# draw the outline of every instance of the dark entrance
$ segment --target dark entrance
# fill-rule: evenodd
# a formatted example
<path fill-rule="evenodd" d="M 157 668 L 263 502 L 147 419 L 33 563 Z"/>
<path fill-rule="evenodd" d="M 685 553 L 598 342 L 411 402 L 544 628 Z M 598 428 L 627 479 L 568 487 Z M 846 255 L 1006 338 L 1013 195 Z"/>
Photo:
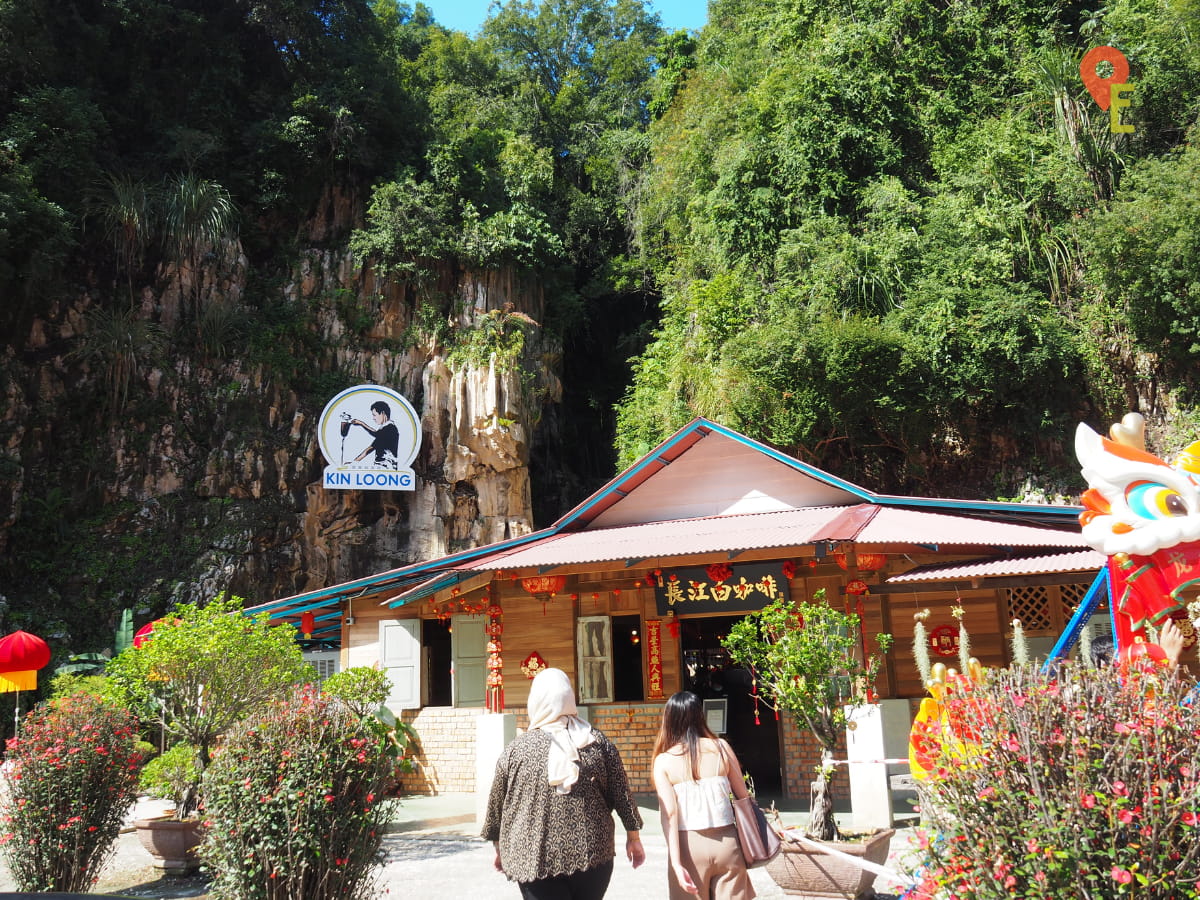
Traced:
<path fill-rule="evenodd" d="M 680 623 L 680 638 L 683 657 L 683 686 L 703 699 L 723 699 L 727 701 L 726 731 L 723 735 L 733 748 L 743 766 L 753 779 L 755 788 L 761 796 L 781 796 L 782 783 L 778 731 L 774 711 L 760 702 L 758 706 L 760 724 L 755 725 L 755 706 L 751 690 L 751 678 L 748 669 L 732 665 L 721 643 L 731 626 L 741 618 L 736 616 L 682 619 Z"/>
<path fill-rule="evenodd" d="M 451 683 L 451 633 L 449 623 L 438 620 L 422 620 L 422 639 L 424 650 L 424 672 L 426 695 L 423 705 L 432 706 L 452 706 Z"/>

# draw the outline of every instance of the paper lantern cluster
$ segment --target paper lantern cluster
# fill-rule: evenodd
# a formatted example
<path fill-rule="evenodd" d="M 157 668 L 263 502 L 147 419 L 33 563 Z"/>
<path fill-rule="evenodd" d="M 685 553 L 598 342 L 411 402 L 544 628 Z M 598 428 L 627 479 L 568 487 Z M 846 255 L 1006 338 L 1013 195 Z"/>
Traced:
<path fill-rule="evenodd" d="M 491 712 L 502 712 L 504 708 L 504 695 L 502 647 L 502 608 L 497 604 L 491 604 L 486 611 L 489 620 L 484 629 L 488 637 L 487 650 L 488 655 L 485 697 L 486 708 Z"/>

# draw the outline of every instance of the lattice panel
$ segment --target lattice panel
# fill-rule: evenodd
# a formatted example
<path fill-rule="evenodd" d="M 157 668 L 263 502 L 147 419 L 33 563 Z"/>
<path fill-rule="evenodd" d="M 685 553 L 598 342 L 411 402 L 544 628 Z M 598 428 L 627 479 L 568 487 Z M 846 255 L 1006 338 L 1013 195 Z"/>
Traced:
<path fill-rule="evenodd" d="M 1078 608 L 1087 592 L 1089 585 L 1085 584 L 1064 584 L 1059 587 L 1062 613 L 1064 621 L 1068 621 Z"/>
<path fill-rule="evenodd" d="M 1014 618 L 1020 620 L 1026 633 L 1052 630 L 1054 626 L 1053 616 L 1046 586 L 1028 586 L 1007 589 L 1009 622 Z"/>

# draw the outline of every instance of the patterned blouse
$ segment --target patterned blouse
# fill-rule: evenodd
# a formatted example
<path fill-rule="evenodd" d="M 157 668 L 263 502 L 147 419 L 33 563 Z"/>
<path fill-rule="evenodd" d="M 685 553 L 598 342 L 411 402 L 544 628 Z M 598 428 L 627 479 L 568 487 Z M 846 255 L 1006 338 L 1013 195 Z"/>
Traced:
<path fill-rule="evenodd" d="M 615 856 L 613 813 L 615 809 L 627 831 L 641 830 L 642 819 L 631 794 L 618 749 L 597 729 L 595 742 L 580 750 L 580 777 L 569 794 L 560 794 L 548 783 L 547 762 L 552 738 L 537 728 L 515 739 L 505 750 L 497 765 L 482 834 L 486 840 L 497 841 L 503 871 L 510 880 L 528 882 L 586 870 L 607 862 Z"/>

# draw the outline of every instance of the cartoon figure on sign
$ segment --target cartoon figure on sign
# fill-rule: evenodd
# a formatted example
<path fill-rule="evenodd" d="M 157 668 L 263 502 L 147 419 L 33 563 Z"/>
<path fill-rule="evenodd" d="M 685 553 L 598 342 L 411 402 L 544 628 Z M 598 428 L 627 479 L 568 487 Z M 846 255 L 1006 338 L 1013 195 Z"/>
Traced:
<path fill-rule="evenodd" d="M 342 435 L 346 435 L 349 426 L 358 426 L 366 430 L 374 440 L 355 458 L 355 462 L 360 462 L 373 451 L 375 467 L 398 468 L 397 454 L 399 438 L 399 431 L 391 421 L 391 411 L 389 405 L 382 401 L 376 401 L 370 405 L 371 415 L 376 427 L 372 428 L 358 418 L 351 419 L 348 413 L 343 413 Z"/>
<path fill-rule="evenodd" d="M 1110 429 L 1110 438 L 1104 438 L 1082 423 L 1076 431 L 1076 454 L 1090 488 L 1081 496 L 1085 510 L 1080 516 L 1084 541 L 1108 557 L 1118 649 L 1128 648 L 1151 625 L 1157 626 L 1172 617 L 1193 645 L 1196 637 L 1184 610 L 1184 592 L 1200 585 L 1200 441 L 1194 442 L 1169 463 L 1144 450 L 1144 418 L 1132 412 Z"/>
<path fill-rule="evenodd" d="M 1130 68 L 1125 56 L 1118 49 L 1108 46 L 1094 47 L 1085 54 L 1080 64 L 1080 74 L 1085 86 L 1097 104 L 1110 115 L 1110 132 L 1115 133 L 1134 133 L 1134 125 L 1123 123 L 1121 110 L 1132 105 L 1131 99 L 1124 95 L 1133 93 L 1135 86 L 1127 82 Z M 1111 67 L 1111 75 L 1105 76 L 1098 75 L 1098 67 L 1105 62 Z"/>

